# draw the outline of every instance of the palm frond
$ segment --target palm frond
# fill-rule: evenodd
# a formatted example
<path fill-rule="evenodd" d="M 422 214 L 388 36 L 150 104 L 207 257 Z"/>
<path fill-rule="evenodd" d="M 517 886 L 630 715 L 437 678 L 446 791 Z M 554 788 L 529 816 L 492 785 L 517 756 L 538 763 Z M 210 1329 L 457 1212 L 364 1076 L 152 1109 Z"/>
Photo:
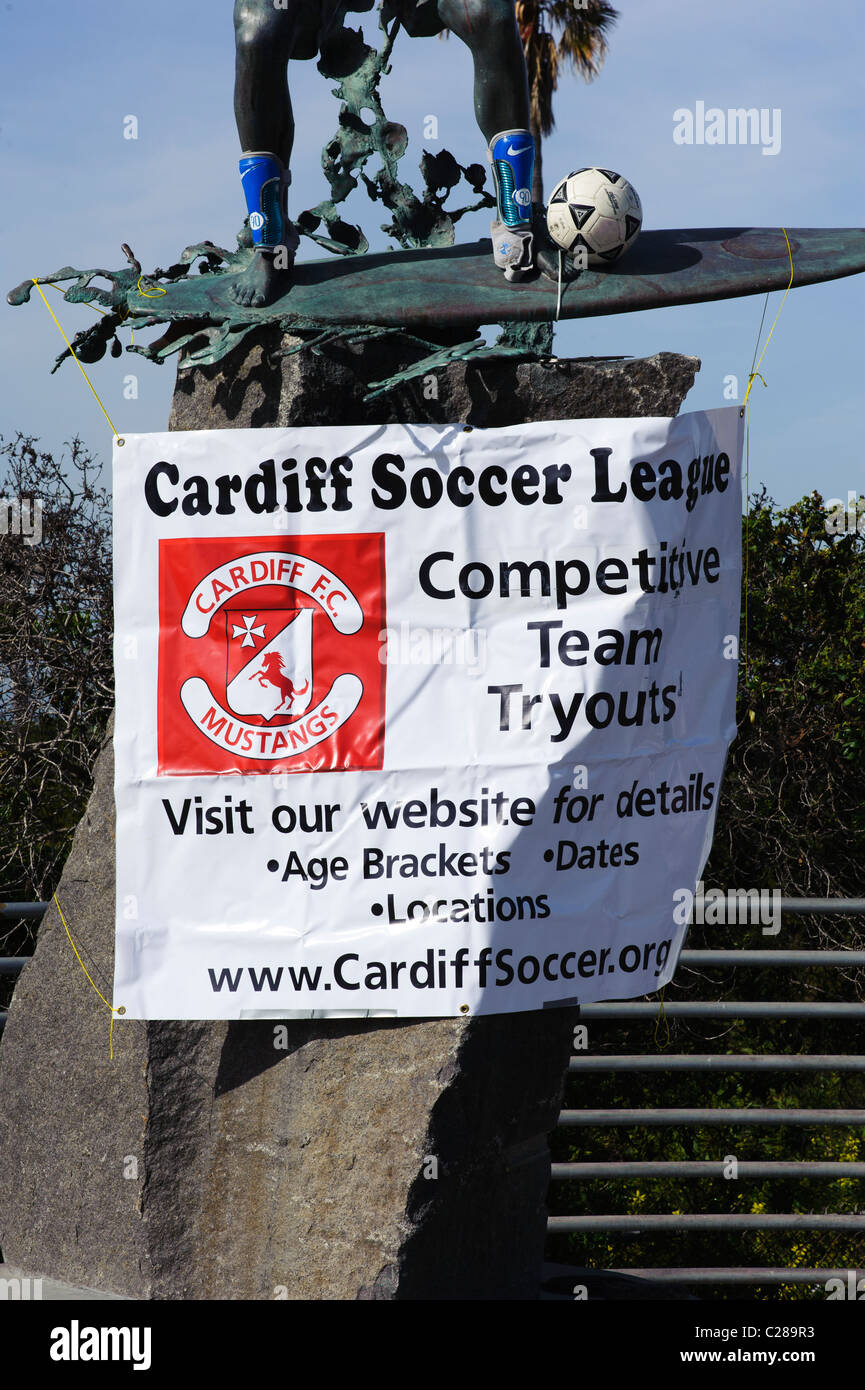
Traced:
<path fill-rule="evenodd" d="M 608 50 L 606 35 L 618 18 L 618 12 L 605 0 L 598 0 L 584 7 L 576 5 L 573 0 L 547 0 L 542 5 L 545 19 L 556 39 L 560 58 L 568 62 L 587 80 L 597 76 Z"/>
<path fill-rule="evenodd" d="M 531 127 L 541 136 L 549 135 L 554 128 L 553 97 L 562 71 L 569 66 L 589 81 L 598 74 L 608 50 L 606 35 L 618 18 L 618 11 L 606 0 L 590 0 L 582 5 L 576 0 L 515 0 L 515 13 L 525 55 L 529 82 Z"/>

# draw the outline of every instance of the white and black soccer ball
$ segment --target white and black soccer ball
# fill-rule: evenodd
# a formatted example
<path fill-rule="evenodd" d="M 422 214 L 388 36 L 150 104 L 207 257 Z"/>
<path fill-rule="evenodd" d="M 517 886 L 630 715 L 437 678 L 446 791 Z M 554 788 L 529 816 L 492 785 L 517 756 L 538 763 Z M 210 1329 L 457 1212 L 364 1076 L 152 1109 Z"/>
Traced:
<path fill-rule="evenodd" d="M 614 263 L 632 245 L 639 233 L 642 222 L 642 204 L 636 191 L 624 176 L 604 168 L 592 167 L 578 170 L 561 179 L 552 192 L 547 206 L 547 227 L 554 243 L 573 256 L 580 247 L 584 248 L 587 265 L 596 267 Z"/>

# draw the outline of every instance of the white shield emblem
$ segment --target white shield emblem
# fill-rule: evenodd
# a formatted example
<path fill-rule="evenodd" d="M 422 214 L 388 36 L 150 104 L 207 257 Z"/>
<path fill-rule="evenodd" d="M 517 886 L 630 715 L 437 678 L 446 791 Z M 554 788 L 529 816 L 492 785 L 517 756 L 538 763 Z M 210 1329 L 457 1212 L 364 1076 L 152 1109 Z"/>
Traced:
<path fill-rule="evenodd" d="M 295 717 L 302 714 L 311 706 L 313 693 L 312 666 L 312 608 L 306 607 L 298 609 L 266 609 L 251 613 L 240 610 L 226 610 L 227 673 L 226 692 L 229 708 L 240 716 L 259 715 L 269 720 L 279 716 Z"/>

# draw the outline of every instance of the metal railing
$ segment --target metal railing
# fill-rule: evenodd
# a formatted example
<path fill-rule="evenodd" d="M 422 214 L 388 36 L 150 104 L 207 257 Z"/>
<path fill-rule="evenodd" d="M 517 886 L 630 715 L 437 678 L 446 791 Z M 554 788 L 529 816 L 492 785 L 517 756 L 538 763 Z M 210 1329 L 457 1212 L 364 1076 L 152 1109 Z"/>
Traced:
<path fill-rule="evenodd" d="M 702 1213 L 608 1214 L 549 1217 L 549 1234 L 600 1232 L 634 1234 L 676 1230 L 703 1231 L 865 1231 L 865 1214 Z M 773 1125 L 865 1126 L 865 1110 L 739 1107 L 651 1109 L 565 1109 L 560 1114 L 561 1127 Z M 865 1056 L 856 1054 L 700 1054 L 573 1055 L 569 1064 L 569 1074 L 600 1072 L 865 1072 Z M 851 1271 L 831 1268 L 707 1267 L 695 1268 L 625 1268 L 606 1271 L 661 1283 L 700 1286 L 810 1284 L 820 1288 L 830 1279 L 848 1279 Z M 862 1018 L 865 1004 L 845 1003 L 720 1001 L 664 1004 L 665 1016 L 736 1019 L 761 1018 Z M 684 1178 L 697 1180 L 724 1177 L 725 1164 L 720 1161 L 641 1161 L 552 1163 L 551 1181 L 629 1180 L 635 1178 Z M 792 969 L 813 966 L 834 968 L 865 964 L 865 951 L 811 950 L 683 950 L 681 964 Z M 827 1179 L 865 1177 L 865 1163 L 818 1161 L 736 1161 L 740 1178 Z M 579 1020 L 634 1020 L 658 1017 L 658 1004 L 636 1001 L 583 1005 Z M 865 915 L 865 899 L 781 899 L 782 913 Z M 0 903 L 0 919 L 41 919 L 48 903 Z M 18 975 L 30 957 L 0 957 L 0 975 Z M 0 1030 L 7 1016 L 0 1012 Z"/>
<path fill-rule="evenodd" d="M 40 920 L 46 911 L 49 904 L 45 902 L 0 902 L 0 919 L 23 920 L 21 919 Z M 31 958 L 18 956 L 0 956 L 0 976 L 17 976 Z M 0 1009 L 0 1033 L 7 1023 L 8 1012 Z"/>
<path fill-rule="evenodd" d="M 560 1215 L 548 1218 L 548 1234 L 607 1232 L 630 1236 L 675 1230 L 717 1232 L 788 1231 L 865 1231 L 865 1214 L 825 1214 L 737 1213 Z M 734 1106 L 721 1108 L 565 1109 L 560 1113 L 560 1127 L 628 1127 L 812 1125 L 824 1127 L 865 1126 L 865 1110 Z M 864 1055 L 642 1054 L 573 1056 L 568 1067 L 571 1075 L 602 1072 L 699 1073 L 764 1073 L 769 1072 L 862 1073 L 865 1069 Z M 623 1267 L 602 1271 L 668 1284 L 709 1286 L 811 1284 L 822 1289 L 830 1278 L 847 1279 L 851 1271 L 826 1268 L 732 1267 L 699 1268 Z M 664 1002 L 663 1011 L 666 1018 L 741 1019 L 865 1019 L 865 1003 L 790 1001 Z M 551 1181 L 621 1181 L 658 1178 L 713 1179 L 726 1176 L 724 1161 L 605 1161 L 552 1163 Z M 684 950 L 679 958 L 683 965 L 790 969 L 865 965 L 865 950 L 720 950 Z M 798 1179 L 865 1178 L 865 1163 L 818 1161 L 737 1162 L 737 1178 Z M 659 1004 L 641 1001 L 589 1004 L 580 1008 L 579 1022 L 634 1021 L 659 1018 Z M 865 914 L 865 899 L 781 899 L 775 908 L 795 914 Z"/>

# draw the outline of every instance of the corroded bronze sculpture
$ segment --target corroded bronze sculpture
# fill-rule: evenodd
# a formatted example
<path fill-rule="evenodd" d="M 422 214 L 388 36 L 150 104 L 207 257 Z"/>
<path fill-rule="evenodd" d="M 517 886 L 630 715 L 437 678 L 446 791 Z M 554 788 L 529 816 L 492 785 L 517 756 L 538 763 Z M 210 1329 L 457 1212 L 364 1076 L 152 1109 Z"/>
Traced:
<path fill-rule="evenodd" d="M 98 304 L 110 312 L 73 339 L 76 352 L 87 363 L 101 358 L 123 322 L 140 329 L 168 322 L 169 330 L 156 342 L 131 344 L 129 349 L 159 362 L 180 351 L 183 367 L 219 362 L 255 330 L 272 323 L 301 341 L 301 346 L 316 347 L 337 336 L 373 338 L 399 331 L 423 342 L 431 354 L 411 369 L 410 375 L 419 375 L 456 357 L 507 352 L 530 358 L 545 354 L 515 339 L 490 349 L 477 335 L 481 324 L 543 325 L 556 316 L 557 287 L 543 277 L 510 287 L 489 261 L 490 242 L 304 262 L 296 267 L 294 287 L 269 307 L 240 307 L 228 296 L 234 273 L 249 264 L 249 248 L 231 252 L 207 242 L 186 248 L 177 264 L 144 277 L 128 246 L 129 268 L 117 271 L 96 268 L 80 271 L 68 266 L 40 280 L 44 283 L 74 281 L 65 296 L 70 302 Z M 644 232 L 620 268 L 586 271 L 562 294 L 561 318 L 588 317 L 736 297 L 785 288 L 790 279 L 790 259 L 781 229 L 719 228 Z M 865 229 L 789 229 L 794 287 L 865 272 Z M 28 279 L 8 294 L 9 303 L 20 304 L 30 299 L 34 281 Z M 93 282 L 108 278 L 110 290 Z M 70 355 L 65 349 L 54 368 Z"/>
<path fill-rule="evenodd" d="M 73 281 L 66 299 L 98 305 L 109 312 L 73 338 L 75 353 L 87 364 L 120 349 L 119 326 L 169 326 L 154 342 L 132 341 L 127 348 L 158 362 L 179 351 L 183 367 L 218 362 L 260 327 L 274 325 L 294 338 L 287 352 L 319 347 L 338 336 L 372 342 L 384 334 L 401 334 L 427 353 L 405 371 L 419 376 L 455 357 L 502 353 L 536 359 L 551 353 L 551 321 L 761 293 L 788 285 L 797 286 L 865 271 L 865 232 L 857 229 L 791 229 L 790 250 L 780 229 L 737 228 L 643 231 L 625 259 L 601 270 L 584 270 L 559 287 L 536 268 L 558 269 L 547 261 L 537 225 L 526 222 L 520 182 L 512 183 L 509 210 L 520 260 L 530 231 L 535 268 L 509 264 L 489 241 L 454 246 L 456 224 L 467 212 L 496 208 L 495 228 L 504 226 L 506 171 L 493 166 L 496 197 L 486 190 L 483 164 L 461 165 L 447 150 L 424 152 L 419 164 L 424 188 L 419 195 L 402 179 L 398 165 L 409 144 L 406 129 L 386 116 L 379 91 L 401 25 L 412 34 L 436 33 L 446 22 L 465 38 L 475 58 L 475 103 L 483 137 L 520 127 L 525 111 L 525 70 L 509 0 L 384 0 L 378 10 L 379 50 L 342 22 L 346 14 L 371 7 L 367 0 L 279 0 L 239 0 L 236 104 L 241 142 L 250 157 L 276 146 L 275 158 L 285 167 L 292 149 L 293 119 L 285 78 L 286 56 L 314 58 L 340 101 L 337 130 L 321 153 L 330 196 L 288 221 L 281 174 L 264 198 L 276 196 L 277 228 L 287 239 L 257 244 L 251 215 L 233 251 L 203 240 L 187 248 L 175 264 L 147 275 L 126 245 L 127 266 L 119 270 L 62 268 L 42 281 Z M 371 201 L 381 203 L 392 219 L 382 227 L 400 249 L 372 254 L 362 229 L 345 221 L 341 204 L 362 183 Z M 328 259 L 292 263 L 294 239 L 304 236 L 329 253 Z M 505 333 L 492 348 L 479 337 L 484 324 L 505 324 Z M 10 304 L 26 303 L 35 282 L 29 279 L 8 294 Z M 454 209 L 450 197 L 463 181 L 475 201 Z M 261 210 L 267 178 L 258 183 L 259 233 L 268 219 Z M 284 272 L 261 261 L 286 251 Z M 382 374 L 376 393 L 395 381 Z"/>
<path fill-rule="evenodd" d="M 299 236 L 287 213 L 287 199 L 295 126 L 287 79 L 288 60 L 321 56 L 319 66 L 326 74 L 343 75 L 350 62 L 360 74 L 358 35 L 344 27 L 346 12 L 369 10 L 372 0 L 287 0 L 277 8 L 270 0 L 236 0 L 234 13 L 236 40 L 235 114 L 242 150 L 241 169 L 256 253 L 228 290 L 239 306 L 262 307 L 281 296 L 290 283 Z M 390 0 L 381 13 L 385 27 L 390 19 L 415 37 L 451 30 L 470 48 L 474 66 L 474 99 L 476 119 L 486 142 L 496 190 L 497 218 L 493 225 L 493 259 L 509 280 L 521 278 L 536 265 L 554 273 L 558 260 L 544 236 L 542 222 L 532 228 L 531 184 L 534 147 L 529 128 L 528 79 L 512 0 Z M 358 110 L 348 128 L 355 137 L 366 133 Z M 341 162 L 348 172 L 353 151 Z"/>

